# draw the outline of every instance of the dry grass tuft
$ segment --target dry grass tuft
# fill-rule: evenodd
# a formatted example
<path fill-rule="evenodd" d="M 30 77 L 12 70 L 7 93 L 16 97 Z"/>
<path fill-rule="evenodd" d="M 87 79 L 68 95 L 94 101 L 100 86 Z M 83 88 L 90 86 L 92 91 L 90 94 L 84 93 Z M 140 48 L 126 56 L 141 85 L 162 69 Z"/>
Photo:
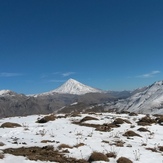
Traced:
<path fill-rule="evenodd" d="M 142 118 L 137 122 L 139 124 L 137 125 L 145 126 L 150 125 L 157 122 L 156 121 L 156 120 L 151 118 L 150 116 L 146 116 Z"/>
<path fill-rule="evenodd" d="M 120 118 L 116 118 L 118 119 L 115 119 L 113 123 L 116 124 L 123 124 L 124 122 L 130 124 L 131 124 L 131 122 L 125 119 Z"/>
<path fill-rule="evenodd" d="M 84 118 L 80 120 L 80 123 L 91 120 L 99 120 L 97 118 L 89 116 L 88 116 L 84 117 Z"/>
<path fill-rule="evenodd" d="M 0 159 L 3 159 L 4 158 L 4 154 L 2 153 L 0 153 Z"/>
<path fill-rule="evenodd" d="M 106 156 L 110 158 L 116 158 L 118 156 L 114 153 L 116 152 L 109 152 L 111 153 L 107 153 Z"/>
<path fill-rule="evenodd" d="M 84 143 L 80 143 L 76 145 L 73 147 L 78 148 L 85 145 Z"/>
<path fill-rule="evenodd" d="M 158 152 L 156 148 L 152 148 L 149 147 L 145 149 L 148 150 L 149 150 L 153 152 Z"/>
<path fill-rule="evenodd" d="M 21 125 L 17 123 L 7 122 L 4 123 L 0 126 L 3 128 L 10 128 L 21 127 Z"/>
<path fill-rule="evenodd" d="M 158 146 L 158 148 L 162 153 L 163 151 L 163 146 Z"/>
<path fill-rule="evenodd" d="M 141 137 L 143 137 L 133 131 L 130 130 L 126 132 L 123 134 L 123 136 L 132 137 L 136 136 Z"/>
<path fill-rule="evenodd" d="M 4 146 L 5 144 L 2 142 L 0 142 L 0 146 Z"/>
<path fill-rule="evenodd" d="M 89 162 L 98 161 L 105 161 L 109 162 L 109 161 L 108 157 L 104 154 L 99 152 L 93 152 L 89 158 L 88 162 L 89 160 Z"/>
<path fill-rule="evenodd" d="M 36 122 L 39 123 L 47 123 L 49 121 L 54 121 L 56 118 L 54 114 L 50 114 L 50 115 L 45 116 L 42 118 L 37 120 Z"/>
<path fill-rule="evenodd" d="M 128 116 L 137 116 L 139 114 L 132 112 L 128 114 L 130 115 Z"/>
<path fill-rule="evenodd" d="M 52 143 L 56 141 L 46 140 L 42 140 L 41 143 Z"/>
<path fill-rule="evenodd" d="M 43 147 L 30 147 L 24 148 L 26 147 L 16 148 L 12 148 L 4 149 L 3 152 L 6 153 L 11 154 L 17 156 L 26 156 L 29 160 L 33 160 L 38 161 L 38 160 L 42 161 L 51 162 L 68 163 L 89 163 L 85 160 L 81 159 L 79 160 L 75 158 L 67 158 L 63 153 L 58 151 L 59 150 L 54 150 L 54 147 L 52 146 L 45 146 Z"/>
<path fill-rule="evenodd" d="M 131 160 L 125 157 L 120 157 L 117 161 L 117 163 L 133 163 Z"/>
<path fill-rule="evenodd" d="M 142 127 L 138 129 L 138 131 L 143 132 L 151 132 L 147 129 Z"/>
<path fill-rule="evenodd" d="M 69 145 L 65 144 L 60 144 L 58 147 L 59 151 L 60 150 L 64 148 L 67 148 L 72 149 L 73 147 Z"/>

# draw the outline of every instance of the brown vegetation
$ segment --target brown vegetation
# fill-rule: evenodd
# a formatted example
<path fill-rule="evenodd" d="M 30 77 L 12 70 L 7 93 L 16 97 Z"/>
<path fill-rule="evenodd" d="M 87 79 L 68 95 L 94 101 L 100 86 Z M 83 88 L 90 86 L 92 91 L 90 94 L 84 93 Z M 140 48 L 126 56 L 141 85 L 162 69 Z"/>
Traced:
<path fill-rule="evenodd" d="M 7 122 L 4 123 L 0 126 L 3 128 L 10 128 L 21 127 L 21 125 L 17 123 Z"/>
<path fill-rule="evenodd" d="M 54 114 L 50 114 L 50 115 L 45 116 L 42 118 L 37 120 L 37 123 L 45 123 L 49 121 L 54 121 L 56 118 Z"/>
<path fill-rule="evenodd" d="M 124 136 L 131 137 L 136 136 L 141 137 L 141 136 L 133 131 L 130 130 L 126 132 L 122 135 Z"/>
<path fill-rule="evenodd" d="M 65 144 L 60 144 L 58 147 L 59 151 L 60 150 L 64 148 L 68 148 L 72 149 L 73 147 L 69 145 Z"/>
<path fill-rule="evenodd" d="M 47 161 L 62 163 L 88 163 L 87 161 L 82 159 L 83 160 L 78 160 L 74 158 L 66 158 L 63 154 L 56 150 L 54 150 L 53 146 L 46 146 L 42 147 L 32 147 L 24 148 L 26 147 L 17 148 L 13 148 L 3 149 L 4 153 L 12 154 L 18 156 L 26 156 L 28 159 L 38 161 L 36 160 Z"/>
<path fill-rule="evenodd" d="M 109 161 L 108 157 L 102 153 L 98 152 L 93 152 L 89 158 L 88 162 L 89 160 L 89 162 L 98 161 Z"/>
<path fill-rule="evenodd" d="M 163 146 L 158 146 L 158 148 L 162 153 L 163 151 Z"/>
<path fill-rule="evenodd" d="M 117 163 L 133 163 L 131 160 L 125 157 L 120 157 L 117 161 Z"/>
<path fill-rule="evenodd" d="M 124 122 L 130 124 L 131 124 L 131 122 L 125 119 L 120 118 L 116 118 L 118 119 L 115 119 L 113 123 L 116 124 L 123 124 Z"/>
<path fill-rule="evenodd" d="M 80 120 L 80 123 L 91 120 L 99 120 L 97 118 L 89 116 L 88 116 L 84 117 L 84 118 Z"/>
<path fill-rule="evenodd" d="M 142 127 L 138 129 L 138 131 L 143 132 L 151 132 L 147 129 Z"/>
<path fill-rule="evenodd" d="M 146 116 L 144 117 L 137 122 L 139 126 L 140 125 L 145 126 L 147 125 L 150 125 L 157 122 L 156 121 L 156 120 L 151 118 L 150 116 Z"/>
<path fill-rule="evenodd" d="M 130 115 L 128 116 L 137 116 L 139 114 L 132 112 L 128 114 Z"/>

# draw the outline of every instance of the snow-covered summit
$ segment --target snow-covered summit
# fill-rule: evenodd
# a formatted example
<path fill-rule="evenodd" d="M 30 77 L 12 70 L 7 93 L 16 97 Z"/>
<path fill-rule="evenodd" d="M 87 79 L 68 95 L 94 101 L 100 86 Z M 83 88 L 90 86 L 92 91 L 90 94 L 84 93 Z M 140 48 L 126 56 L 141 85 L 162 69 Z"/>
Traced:
<path fill-rule="evenodd" d="M 8 96 L 16 94 L 10 90 L 0 90 L 0 96 Z"/>
<path fill-rule="evenodd" d="M 71 94 L 75 94 L 79 95 L 89 93 L 101 92 L 100 90 L 93 88 L 89 86 L 83 84 L 73 79 L 70 79 L 58 88 L 52 91 L 55 92 L 60 93 Z"/>
<path fill-rule="evenodd" d="M 71 94 L 80 95 L 88 93 L 101 93 L 102 91 L 98 89 L 93 88 L 89 86 L 83 84 L 73 79 L 70 79 L 68 80 L 62 85 L 56 89 L 46 93 L 40 94 L 43 95 L 49 95 L 54 93 L 65 94 Z"/>

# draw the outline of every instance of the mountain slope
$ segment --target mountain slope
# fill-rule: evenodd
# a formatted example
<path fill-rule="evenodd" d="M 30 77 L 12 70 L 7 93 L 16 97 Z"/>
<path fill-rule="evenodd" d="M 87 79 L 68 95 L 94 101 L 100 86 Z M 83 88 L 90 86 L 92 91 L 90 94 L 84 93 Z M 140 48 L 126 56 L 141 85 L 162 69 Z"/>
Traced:
<path fill-rule="evenodd" d="M 73 79 L 70 79 L 67 81 L 62 85 L 56 89 L 46 93 L 40 94 L 43 95 L 51 95 L 55 93 L 63 94 L 67 94 L 82 95 L 88 93 L 101 93 L 102 91 L 88 86 L 81 83 Z"/>
<path fill-rule="evenodd" d="M 10 90 L 0 90 L 0 94 L 1 98 L 3 96 L 14 96 L 18 93 L 16 93 Z"/>
<path fill-rule="evenodd" d="M 117 101 L 114 105 L 111 106 L 111 108 L 115 108 L 119 110 L 120 111 L 128 111 L 133 112 L 144 113 L 163 114 L 163 81 L 159 81 L 147 87 L 146 88 L 146 89 L 140 92 L 135 94 L 128 98 L 124 100 L 125 99 Z"/>

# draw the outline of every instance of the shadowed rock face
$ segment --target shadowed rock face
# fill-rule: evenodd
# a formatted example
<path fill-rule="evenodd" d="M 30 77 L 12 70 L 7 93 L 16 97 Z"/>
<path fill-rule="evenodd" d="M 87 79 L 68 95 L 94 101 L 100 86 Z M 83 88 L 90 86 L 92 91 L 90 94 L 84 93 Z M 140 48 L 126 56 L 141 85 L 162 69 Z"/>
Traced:
<path fill-rule="evenodd" d="M 95 104 L 101 103 L 114 99 L 113 97 L 108 94 L 95 93 L 91 93 L 83 95 L 78 96 L 80 95 L 62 94 L 56 94 L 45 96 L 36 96 L 38 97 L 30 96 L 26 96 L 22 94 L 18 94 L 14 93 L 6 96 L 0 96 L 0 117 L 19 116 L 23 116 L 35 114 L 46 114 L 51 113 L 59 109 L 64 106 L 67 106 L 75 102 L 81 102 L 85 104 L 83 109 L 90 104 Z M 71 113 L 71 108 L 70 111 Z"/>

